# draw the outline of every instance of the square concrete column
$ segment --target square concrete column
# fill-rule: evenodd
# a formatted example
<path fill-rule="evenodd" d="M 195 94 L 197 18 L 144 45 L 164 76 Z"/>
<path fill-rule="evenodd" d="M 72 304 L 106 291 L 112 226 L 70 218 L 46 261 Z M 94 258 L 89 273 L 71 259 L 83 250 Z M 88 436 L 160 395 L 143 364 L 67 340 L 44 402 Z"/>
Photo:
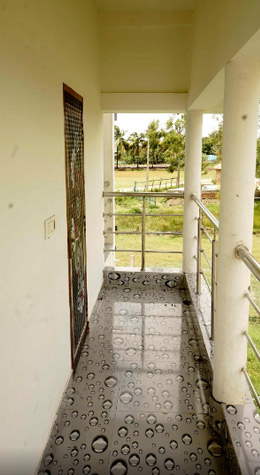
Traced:
<path fill-rule="evenodd" d="M 191 193 L 195 193 L 200 200 L 201 192 L 201 170 L 202 148 L 202 123 L 203 115 L 202 111 L 192 110 L 187 112 L 186 119 L 186 133 L 185 156 L 184 198 L 184 213 L 183 236 L 183 273 L 196 273 L 197 239 L 198 222 L 199 210 L 197 205 L 191 198 Z"/>
<path fill-rule="evenodd" d="M 104 168 L 104 191 L 114 191 L 114 114 L 103 114 L 103 146 Z M 108 231 L 115 231 L 115 217 L 112 215 L 115 211 L 114 198 L 104 198 L 104 229 L 105 233 Z M 104 246 L 108 251 L 115 248 L 115 234 L 105 234 L 104 241 Z M 114 266 L 114 252 L 105 252 L 105 266 Z"/>
<path fill-rule="evenodd" d="M 213 396 L 219 401 L 231 404 L 244 404 L 246 380 L 240 368 L 246 367 L 247 357 L 247 340 L 243 333 L 248 328 L 249 303 L 245 296 L 250 284 L 250 272 L 243 262 L 236 257 L 234 252 L 237 245 L 243 243 L 250 251 L 252 243 L 254 200 L 256 151 L 259 97 L 259 60 L 243 60 L 227 62 L 225 73 L 225 87 L 222 168 L 220 212 L 220 221 L 217 280 L 217 297 L 215 331 L 215 346 Z"/>

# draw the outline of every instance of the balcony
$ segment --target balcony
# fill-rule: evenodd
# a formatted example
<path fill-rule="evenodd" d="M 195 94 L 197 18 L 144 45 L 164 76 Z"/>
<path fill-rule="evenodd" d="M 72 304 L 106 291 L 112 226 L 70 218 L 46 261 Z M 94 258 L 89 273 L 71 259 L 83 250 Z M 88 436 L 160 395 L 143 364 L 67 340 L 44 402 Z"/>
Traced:
<path fill-rule="evenodd" d="M 110 208 L 110 212 L 105 212 L 105 254 L 122 253 L 139 253 L 141 269 L 124 269 L 113 266 L 105 269 L 103 284 L 89 322 L 89 332 L 83 347 L 76 371 L 68 386 L 38 473 L 58 474 L 134 474 L 138 472 L 157 474 L 171 473 L 220 475 L 234 473 L 259 474 L 259 445 L 260 419 L 254 402 L 259 405 L 259 398 L 245 368 L 241 368 L 249 385 L 244 405 L 219 404 L 212 396 L 212 386 L 214 358 L 214 326 L 217 286 L 216 274 L 219 222 L 193 193 L 190 199 L 195 202 L 199 210 L 197 242 L 197 275 L 172 270 L 156 271 L 146 267 L 146 255 L 165 252 L 146 248 L 147 228 L 146 220 L 156 217 L 156 213 L 147 213 L 146 200 L 155 196 L 173 199 L 182 199 L 184 194 L 171 192 L 161 193 L 136 193 L 104 192 L 105 209 Z M 125 213 L 124 217 L 135 216 L 141 220 L 141 229 L 132 233 L 141 237 L 141 249 L 118 249 L 106 246 L 107 237 L 119 235 L 125 231 L 111 229 L 111 223 L 119 215 L 113 208 L 113 199 L 122 196 L 134 196 L 140 198 L 142 205 L 142 213 Z M 260 281 L 260 266 L 245 249 L 240 247 L 236 253 Z M 202 234 L 210 241 L 211 252 L 209 256 L 203 245 Z M 244 334 L 259 361 L 259 353 L 246 331 Z M 260 311 L 248 293 L 245 298 Z M 209 268 L 203 269 L 202 255 Z M 213 225 L 210 229 L 205 223 L 205 219 Z"/>

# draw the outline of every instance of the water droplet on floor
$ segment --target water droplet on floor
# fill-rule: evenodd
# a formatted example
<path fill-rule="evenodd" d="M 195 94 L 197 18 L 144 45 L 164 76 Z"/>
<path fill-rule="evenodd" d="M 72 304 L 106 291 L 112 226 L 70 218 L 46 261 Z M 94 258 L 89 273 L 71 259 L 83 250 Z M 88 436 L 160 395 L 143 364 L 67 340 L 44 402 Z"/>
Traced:
<path fill-rule="evenodd" d="M 153 388 L 151 387 L 147 389 L 147 393 L 151 396 L 153 396 L 156 392 L 157 391 Z"/>
<path fill-rule="evenodd" d="M 89 420 L 89 424 L 92 426 L 94 426 L 98 424 L 98 418 L 94 417 L 93 417 Z"/>
<path fill-rule="evenodd" d="M 189 457 L 191 461 L 197 461 L 197 455 L 194 453 L 190 453 Z"/>
<path fill-rule="evenodd" d="M 190 445 L 192 442 L 192 437 L 188 434 L 184 434 L 182 437 L 182 442 L 186 445 Z"/>
<path fill-rule="evenodd" d="M 113 272 L 108 274 L 108 278 L 111 280 L 116 280 L 120 279 L 120 274 L 116 273 L 117 272 Z"/>
<path fill-rule="evenodd" d="M 118 435 L 121 437 L 125 437 L 128 433 L 128 429 L 125 427 L 120 427 L 118 430 Z"/>
<path fill-rule="evenodd" d="M 124 445 L 123 447 L 122 445 L 121 452 L 123 455 L 128 455 L 130 451 L 130 447 L 128 445 Z"/>
<path fill-rule="evenodd" d="M 223 449 L 221 445 L 215 440 L 210 440 L 207 447 L 210 454 L 215 457 L 219 457 L 222 456 L 223 452 Z"/>
<path fill-rule="evenodd" d="M 183 382 L 184 380 L 183 376 L 179 375 L 176 377 L 176 381 L 179 382 Z"/>
<path fill-rule="evenodd" d="M 125 423 L 128 424 L 132 424 L 134 421 L 134 417 L 131 415 L 127 415 L 124 420 L 125 420 Z"/>
<path fill-rule="evenodd" d="M 170 445 L 171 449 L 176 450 L 178 446 L 178 445 L 177 441 L 173 440 L 172 440 L 169 445 Z"/>
<path fill-rule="evenodd" d="M 240 422 L 239 423 L 238 421 L 237 426 L 240 430 L 244 430 L 245 428 L 245 427 L 244 423 Z"/>
<path fill-rule="evenodd" d="M 258 414 L 257 411 L 254 415 L 254 418 L 256 422 L 260 424 L 260 414 Z"/>
<path fill-rule="evenodd" d="M 177 282 L 173 280 L 169 280 L 165 282 L 165 285 L 170 288 L 173 288 L 177 286 Z"/>
<path fill-rule="evenodd" d="M 202 421 L 197 421 L 196 425 L 198 429 L 202 430 L 205 429 L 205 423 Z"/>
<path fill-rule="evenodd" d="M 164 426 L 161 424 L 157 424 L 155 427 L 156 432 L 159 433 L 163 433 L 164 431 Z"/>
<path fill-rule="evenodd" d="M 164 463 L 165 468 L 168 470 L 173 470 L 175 466 L 175 462 L 170 458 L 167 458 Z"/>
<path fill-rule="evenodd" d="M 124 343 L 124 339 L 120 337 L 116 337 L 113 341 L 114 344 L 117 345 L 122 345 L 120 344 Z"/>
<path fill-rule="evenodd" d="M 234 415 L 238 412 L 237 411 L 236 407 L 232 405 L 228 405 L 226 408 L 227 412 L 232 415 Z"/>
<path fill-rule="evenodd" d="M 154 436 L 154 432 L 152 428 L 151 430 L 150 428 L 146 430 L 145 433 L 146 437 L 148 438 L 152 438 Z"/>
<path fill-rule="evenodd" d="M 125 352 L 128 356 L 134 356 L 136 353 L 136 349 L 134 348 L 127 348 Z"/>
<path fill-rule="evenodd" d="M 129 458 L 129 463 L 132 467 L 136 467 L 140 462 L 140 457 L 136 454 L 132 454 Z"/>
<path fill-rule="evenodd" d="M 80 431 L 76 430 L 75 430 L 71 432 L 69 436 L 70 440 L 75 441 L 80 437 Z"/>
<path fill-rule="evenodd" d="M 75 447 L 74 449 L 72 449 L 70 454 L 71 454 L 72 457 L 74 457 L 78 455 L 78 451 Z"/>
<path fill-rule="evenodd" d="M 85 465 L 82 470 L 82 473 L 87 475 L 88 474 L 92 473 L 91 472 L 91 467 L 89 465 Z"/>
<path fill-rule="evenodd" d="M 108 441 L 106 437 L 102 436 L 97 436 L 93 441 L 91 446 L 93 451 L 96 453 L 102 453 L 107 449 L 108 445 Z"/>
<path fill-rule="evenodd" d="M 149 414 L 146 419 L 147 423 L 150 424 L 155 424 L 157 421 L 157 419 L 155 415 L 151 414 Z"/>
<path fill-rule="evenodd" d="M 56 445 L 60 445 L 64 442 L 64 438 L 62 436 L 58 436 L 55 441 Z"/>
<path fill-rule="evenodd" d="M 134 394 L 137 396 L 138 396 L 142 395 L 143 391 L 141 388 L 137 388 L 134 390 Z"/>
<path fill-rule="evenodd" d="M 124 404 L 128 404 L 133 400 L 133 396 L 131 392 L 126 391 L 122 393 L 121 393 L 120 397 L 120 401 Z"/>
<path fill-rule="evenodd" d="M 110 409 L 113 405 L 112 401 L 111 400 L 107 400 L 103 402 L 102 407 L 105 409 Z"/>
<path fill-rule="evenodd" d="M 152 466 L 156 464 L 157 460 L 156 456 L 153 454 L 148 454 L 146 457 L 146 463 L 148 466 Z"/>
<path fill-rule="evenodd" d="M 110 388 L 114 387 L 116 386 L 118 382 L 117 378 L 113 377 L 115 376 L 111 376 L 107 378 L 106 379 L 104 382 L 105 386 L 109 387 Z"/>
<path fill-rule="evenodd" d="M 51 464 L 53 460 L 54 459 L 53 454 L 49 454 L 45 456 L 44 459 L 44 466 L 47 466 Z"/>
<path fill-rule="evenodd" d="M 196 380 L 196 385 L 198 389 L 206 390 L 209 386 L 209 384 L 206 380 L 201 378 L 201 379 Z"/>
<path fill-rule="evenodd" d="M 113 475 L 126 475 L 128 471 L 127 464 L 122 460 L 116 460 L 111 466 L 110 470 L 110 474 Z"/>
<path fill-rule="evenodd" d="M 172 401 L 165 401 L 164 404 L 163 403 L 165 409 L 170 410 L 173 406 L 174 405 L 170 402 Z"/>

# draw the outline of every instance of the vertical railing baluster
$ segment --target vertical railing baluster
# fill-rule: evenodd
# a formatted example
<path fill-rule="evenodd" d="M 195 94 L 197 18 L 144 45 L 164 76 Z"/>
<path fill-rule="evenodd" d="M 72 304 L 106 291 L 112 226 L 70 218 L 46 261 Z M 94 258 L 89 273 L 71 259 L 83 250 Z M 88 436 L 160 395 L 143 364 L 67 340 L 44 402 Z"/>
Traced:
<path fill-rule="evenodd" d="M 145 271 L 145 198 L 143 195 L 142 208 L 142 258 L 141 267 L 141 271 Z"/>
<path fill-rule="evenodd" d="M 197 243 L 197 294 L 201 294 L 201 230 L 202 218 L 202 214 L 201 210 L 199 210 L 198 223 Z"/>
<path fill-rule="evenodd" d="M 211 338 L 213 341 L 214 337 L 214 324 L 215 316 L 216 296 L 216 230 L 214 227 L 214 236 L 212 242 L 212 270 L 211 291 Z"/>

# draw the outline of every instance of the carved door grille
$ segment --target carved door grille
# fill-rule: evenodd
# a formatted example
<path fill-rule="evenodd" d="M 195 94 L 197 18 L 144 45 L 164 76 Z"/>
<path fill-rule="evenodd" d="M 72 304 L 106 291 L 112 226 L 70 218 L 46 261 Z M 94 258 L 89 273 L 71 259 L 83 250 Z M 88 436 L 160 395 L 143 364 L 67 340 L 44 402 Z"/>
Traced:
<path fill-rule="evenodd" d="M 76 365 L 79 353 L 85 334 L 87 323 L 87 296 L 86 273 L 86 240 L 85 217 L 85 197 L 84 174 L 84 148 L 83 125 L 83 99 L 68 87 L 64 85 L 64 104 L 65 126 L 65 149 L 66 171 L 67 218 L 68 242 L 69 272 L 70 301 L 71 321 L 71 343 L 72 365 L 74 369 Z"/>

